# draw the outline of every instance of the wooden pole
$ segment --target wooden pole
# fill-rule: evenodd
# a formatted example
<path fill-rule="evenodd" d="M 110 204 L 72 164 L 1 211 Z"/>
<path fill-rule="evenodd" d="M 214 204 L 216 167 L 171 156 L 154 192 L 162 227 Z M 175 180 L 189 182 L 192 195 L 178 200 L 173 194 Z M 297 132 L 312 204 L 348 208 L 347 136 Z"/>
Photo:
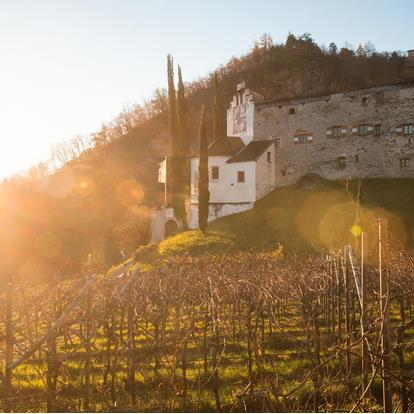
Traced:
<path fill-rule="evenodd" d="M 350 310 L 350 294 L 349 271 L 348 246 L 345 246 L 344 251 L 343 265 L 343 269 L 345 297 L 345 323 L 346 345 L 346 378 L 347 382 L 350 381 L 351 373 L 351 354 L 350 349 L 351 339 L 350 337 L 351 333 Z"/>
<path fill-rule="evenodd" d="M 338 267 L 335 266 L 335 271 L 337 282 L 337 306 L 338 318 L 337 316 L 338 322 L 338 343 L 340 343 L 342 335 L 342 323 L 343 317 L 342 302 L 342 288 L 343 282 L 342 284 L 341 265 L 341 259 L 339 255 L 338 260 Z"/>
<path fill-rule="evenodd" d="M 368 364 L 369 354 L 366 335 L 368 329 L 367 306 L 367 281 L 366 266 L 367 244 L 367 233 L 363 232 L 361 235 L 361 300 L 361 336 L 363 337 L 362 346 L 362 356 L 361 368 L 362 374 L 362 394 L 364 393 L 367 387 L 368 383 Z"/>
<path fill-rule="evenodd" d="M 382 325 L 381 345 L 382 357 L 382 374 L 383 396 L 383 403 L 384 413 L 392 412 L 392 394 L 390 385 L 390 359 L 391 347 L 390 336 L 389 313 L 389 295 L 388 274 L 386 266 L 387 244 L 387 223 L 385 219 L 379 218 L 378 221 L 378 235 L 379 267 L 380 289 L 380 301 Z"/>
<path fill-rule="evenodd" d="M 91 300 L 91 289 L 92 288 L 88 287 L 86 298 L 86 305 L 85 338 L 85 373 L 84 396 L 84 412 L 90 412 L 89 403 L 89 393 L 90 383 L 91 361 Z"/>
<path fill-rule="evenodd" d="M 128 359 L 127 357 L 128 373 L 128 386 L 131 398 L 132 404 L 135 405 L 136 403 L 135 371 L 136 371 L 135 362 L 135 325 L 133 303 L 132 299 L 128 306 L 127 316 L 128 322 L 128 332 L 127 351 Z"/>
<path fill-rule="evenodd" d="M 53 336 L 48 338 L 47 343 L 47 371 L 46 375 L 47 393 L 47 412 L 50 413 L 55 411 L 56 391 L 57 366 L 56 349 L 56 340 L 55 336 Z"/>
<path fill-rule="evenodd" d="M 6 284 L 6 344 L 5 361 L 6 365 L 5 372 L 5 384 L 6 398 L 11 396 L 12 392 L 12 374 L 13 352 L 14 343 L 13 322 L 13 286 L 10 282 Z M 6 412 L 10 410 L 6 403 Z"/>

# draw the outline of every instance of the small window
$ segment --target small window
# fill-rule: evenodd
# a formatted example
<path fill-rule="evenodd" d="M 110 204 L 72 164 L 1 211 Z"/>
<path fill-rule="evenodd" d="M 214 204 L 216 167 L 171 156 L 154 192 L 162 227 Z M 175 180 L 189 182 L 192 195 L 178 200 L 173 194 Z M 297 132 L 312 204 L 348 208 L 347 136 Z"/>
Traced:
<path fill-rule="evenodd" d="M 400 159 L 400 168 L 403 169 L 407 168 L 409 165 L 409 159 L 407 158 L 404 158 Z"/>
<path fill-rule="evenodd" d="M 267 154 L 267 162 L 269 163 L 273 162 L 271 160 L 271 151 L 268 151 Z"/>
<path fill-rule="evenodd" d="M 282 169 L 281 172 L 281 174 L 284 178 L 286 175 L 286 169 Z"/>
<path fill-rule="evenodd" d="M 359 135 L 367 135 L 368 133 L 368 126 L 365 124 L 360 124 L 358 128 Z"/>
<path fill-rule="evenodd" d="M 293 140 L 294 144 L 298 144 L 313 143 L 313 135 L 301 134 L 299 135 L 295 135 L 293 138 Z"/>
<path fill-rule="evenodd" d="M 411 145 L 412 143 L 412 139 L 410 138 L 408 138 L 408 145 Z"/>
<path fill-rule="evenodd" d="M 381 133 L 381 124 L 376 124 L 374 127 L 374 135 L 379 136 Z"/>
<path fill-rule="evenodd" d="M 332 130 L 332 135 L 335 137 L 340 137 L 341 135 L 341 127 L 333 127 Z"/>
<path fill-rule="evenodd" d="M 357 153 L 355 156 L 355 162 L 359 162 L 359 156 Z"/>
<path fill-rule="evenodd" d="M 367 105 L 368 103 L 368 97 L 363 97 L 362 100 L 362 105 Z"/>
<path fill-rule="evenodd" d="M 218 181 L 219 179 L 219 167 L 217 166 L 212 166 L 211 169 L 211 177 L 213 181 Z"/>
<path fill-rule="evenodd" d="M 409 134 L 413 134 L 414 129 L 412 124 L 404 124 L 403 129 L 403 133 L 407 135 Z"/>
<path fill-rule="evenodd" d="M 245 171 L 238 171 L 237 174 L 237 182 L 240 183 L 244 183 L 245 181 Z"/>
<path fill-rule="evenodd" d="M 289 111 L 289 115 L 291 115 L 295 114 L 295 108 L 290 108 Z"/>
<path fill-rule="evenodd" d="M 345 169 L 346 167 L 346 158 L 343 156 L 337 158 L 337 165 L 338 169 Z"/>

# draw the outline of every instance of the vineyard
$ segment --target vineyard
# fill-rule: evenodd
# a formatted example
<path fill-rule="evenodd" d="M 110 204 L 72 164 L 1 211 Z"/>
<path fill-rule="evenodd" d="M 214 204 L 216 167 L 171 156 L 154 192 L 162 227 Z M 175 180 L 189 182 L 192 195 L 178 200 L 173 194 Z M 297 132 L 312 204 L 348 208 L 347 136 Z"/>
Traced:
<path fill-rule="evenodd" d="M 1 408 L 5 411 L 221 411 L 229 412 L 260 411 L 412 411 L 414 407 L 414 307 L 411 301 L 414 291 L 414 256 L 397 245 L 384 221 L 380 220 L 369 232 L 356 233 L 343 247 L 310 257 L 283 256 L 280 251 L 264 253 L 228 252 L 220 256 L 174 257 L 142 273 L 138 266 L 122 266 L 105 275 L 94 274 L 90 268 L 81 279 L 55 282 L 46 285 L 14 284 L 12 280 L 2 285 L 0 307 L 1 375 Z"/>

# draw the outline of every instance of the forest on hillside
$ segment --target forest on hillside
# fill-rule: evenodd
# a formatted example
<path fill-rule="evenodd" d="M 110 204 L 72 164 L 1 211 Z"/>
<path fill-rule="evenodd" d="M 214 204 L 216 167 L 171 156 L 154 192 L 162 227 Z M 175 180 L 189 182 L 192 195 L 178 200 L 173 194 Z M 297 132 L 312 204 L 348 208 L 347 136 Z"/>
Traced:
<path fill-rule="evenodd" d="M 126 107 L 111 121 L 87 137 L 76 137 L 53 148 L 51 159 L 2 182 L 0 192 L 0 222 L 3 230 L 0 236 L 0 245 L 3 252 L 2 273 L 20 279 L 63 278 L 79 274 L 89 257 L 96 269 L 102 270 L 128 256 L 139 246 L 147 242 L 150 209 L 161 204 L 163 190 L 157 182 L 158 163 L 163 159 L 169 142 L 168 123 L 168 100 L 165 88 L 155 90 L 153 97 L 142 104 Z M 401 52 L 377 52 L 371 43 L 353 50 L 349 45 L 339 48 L 333 42 L 326 48 L 317 44 L 310 34 L 299 36 L 289 35 L 284 43 L 277 44 L 266 34 L 244 55 L 232 58 L 216 70 L 221 95 L 225 106 L 237 82 L 244 81 L 250 87 L 262 90 L 268 98 L 281 98 L 341 91 L 401 81 L 404 58 Z M 206 105 L 208 137 L 212 136 L 212 104 L 213 98 L 212 73 L 185 85 L 185 96 L 190 114 L 190 126 L 193 149 L 196 144 L 196 132 L 199 122 L 200 106 Z"/>

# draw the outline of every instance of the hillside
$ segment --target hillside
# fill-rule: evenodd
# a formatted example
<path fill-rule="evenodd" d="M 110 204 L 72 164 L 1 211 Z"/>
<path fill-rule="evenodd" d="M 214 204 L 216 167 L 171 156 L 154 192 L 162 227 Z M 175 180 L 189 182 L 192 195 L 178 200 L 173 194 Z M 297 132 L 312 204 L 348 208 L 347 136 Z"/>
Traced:
<path fill-rule="evenodd" d="M 374 241 L 377 217 L 387 218 L 393 245 L 409 248 L 414 245 L 414 215 L 411 208 L 414 203 L 414 179 L 367 179 L 359 181 L 339 182 L 332 182 L 311 177 L 294 186 L 277 189 L 263 199 L 258 201 L 252 210 L 222 218 L 211 224 L 207 236 L 203 237 L 199 231 L 188 231 L 169 238 L 156 245 L 148 246 L 137 250 L 136 259 L 140 262 L 151 262 L 175 254 L 183 254 L 198 255 L 206 253 L 222 253 L 228 250 L 280 250 L 280 246 L 287 253 L 317 253 L 327 249 L 341 247 L 345 241 L 352 242 L 352 233 L 359 235 L 360 228 L 368 232 L 371 239 L 371 247 L 375 250 Z"/>
<path fill-rule="evenodd" d="M 3 183 L 0 195 L 0 222 L 3 228 L 0 244 L 7 257 L 4 273 L 17 275 L 19 279 L 75 276 L 79 273 L 89 254 L 92 254 L 96 268 L 102 270 L 132 254 L 138 246 L 147 244 L 148 238 L 149 209 L 162 204 L 163 187 L 157 183 L 158 165 L 165 155 L 169 140 L 168 125 L 168 107 L 165 95 L 159 89 L 145 110 L 134 114 L 123 112 L 116 118 L 116 122 L 92 135 L 102 143 L 84 152 L 50 176 L 32 174 Z M 290 34 L 285 43 L 275 44 L 267 37 L 261 38 L 246 55 L 232 58 L 217 69 L 220 93 L 225 108 L 237 83 L 244 80 L 249 87 L 261 90 L 268 98 L 283 98 L 341 91 L 401 81 L 404 59 L 399 52 L 378 52 L 370 45 L 353 50 L 331 44 L 328 49 L 318 46 L 309 34 L 296 37 Z M 207 110 L 207 125 L 209 140 L 212 134 L 212 113 L 213 91 L 210 73 L 204 77 L 185 85 L 191 123 L 192 148 L 196 148 L 200 108 L 204 103 Z M 286 228 L 283 245 L 307 249 L 313 243 L 304 239 L 294 243 L 289 238 L 294 237 Z M 231 220 L 215 224 L 212 229 L 230 226 L 226 231 L 233 233 Z M 270 246 L 274 240 L 270 236 L 252 244 Z M 283 233 L 280 227 L 284 212 L 280 210 L 280 218 L 275 219 L 275 229 Z M 266 227 L 266 218 L 262 217 L 263 223 L 254 223 Z M 238 239 L 249 238 L 240 233 Z"/>

